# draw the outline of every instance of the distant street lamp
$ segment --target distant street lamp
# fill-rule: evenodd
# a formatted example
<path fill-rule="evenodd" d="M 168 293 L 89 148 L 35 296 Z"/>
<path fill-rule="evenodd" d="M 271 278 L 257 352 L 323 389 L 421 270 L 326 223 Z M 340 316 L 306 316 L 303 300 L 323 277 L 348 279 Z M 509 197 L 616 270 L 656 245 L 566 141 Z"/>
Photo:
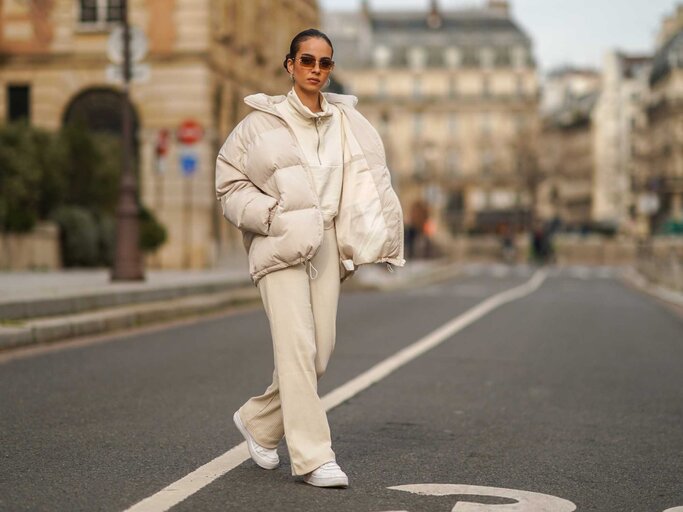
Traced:
<path fill-rule="evenodd" d="M 130 28 L 128 22 L 127 0 L 121 0 L 121 14 L 123 30 L 123 71 L 122 116 L 122 168 L 119 199 L 116 212 L 116 245 L 115 258 L 111 276 L 111 280 L 118 281 L 145 280 L 139 244 L 139 211 L 137 195 L 137 180 L 132 167 L 132 118 L 129 99 L 129 88 L 131 73 Z"/>

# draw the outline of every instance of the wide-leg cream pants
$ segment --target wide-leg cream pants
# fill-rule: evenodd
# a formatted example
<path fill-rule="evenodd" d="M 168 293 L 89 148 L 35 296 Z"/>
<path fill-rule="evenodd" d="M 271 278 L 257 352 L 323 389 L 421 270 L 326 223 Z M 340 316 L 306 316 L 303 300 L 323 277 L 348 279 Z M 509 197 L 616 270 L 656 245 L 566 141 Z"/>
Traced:
<path fill-rule="evenodd" d="M 340 276 L 339 257 L 334 226 L 325 230 L 321 246 L 311 261 L 312 267 L 300 264 L 267 274 L 257 283 L 270 325 L 273 344 L 275 368 L 272 382 L 263 395 L 251 398 L 240 408 L 239 413 L 246 428 L 258 443 L 267 448 L 275 448 L 285 435 L 294 476 L 306 474 L 326 462 L 335 460 L 326 413 L 317 392 L 317 381 L 324 373 L 335 345 L 337 308 L 340 289 Z"/>

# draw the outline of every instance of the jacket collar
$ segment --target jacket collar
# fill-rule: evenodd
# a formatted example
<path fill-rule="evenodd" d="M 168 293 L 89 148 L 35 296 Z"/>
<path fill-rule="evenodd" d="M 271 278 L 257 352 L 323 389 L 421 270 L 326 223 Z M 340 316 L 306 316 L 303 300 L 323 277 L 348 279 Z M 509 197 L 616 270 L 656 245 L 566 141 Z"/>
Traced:
<path fill-rule="evenodd" d="M 272 96 L 261 93 L 246 96 L 244 99 L 245 104 L 255 109 L 272 114 L 276 116 L 281 117 L 274 106 L 288 98 L 284 95 L 276 95 Z M 334 105 L 355 108 L 358 101 L 357 97 L 350 95 L 331 93 L 322 93 L 326 101 Z"/>
<path fill-rule="evenodd" d="M 332 112 L 330 108 L 329 103 L 323 95 L 320 102 L 321 104 L 322 111 L 317 113 L 312 111 L 305 105 L 303 103 L 296 93 L 294 89 L 291 89 L 287 96 L 288 105 L 301 117 L 306 120 L 314 119 L 331 116 Z"/>

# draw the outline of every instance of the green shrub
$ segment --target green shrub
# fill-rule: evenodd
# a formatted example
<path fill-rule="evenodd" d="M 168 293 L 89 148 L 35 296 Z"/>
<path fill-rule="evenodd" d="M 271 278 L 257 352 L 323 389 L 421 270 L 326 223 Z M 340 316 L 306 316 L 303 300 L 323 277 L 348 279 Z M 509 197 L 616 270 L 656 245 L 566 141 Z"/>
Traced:
<path fill-rule="evenodd" d="M 100 263 L 99 239 L 98 226 L 92 213 L 83 208 L 74 206 L 64 206 L 59 208 L 53 213 L 52 218 L 58 225 L 60 229 L 62 260 L 65 267 L 96 266 Z"/>
<path fill-rule="evenodd" d="M 23 123 L 19 123 L 5 126 L 0 129 L 0 230 L 12 232 L 27 232 L 33 228 L 39 217 L 41 170 L 36 159 L 44 133 L 35 130 Z"/>
<path fill-rule="evenodd" d="M 121 161 L 120 154 L 121 150 L 119 141 L 116 137 L 106 134 L 93 134 L 83 127 L 78 125 L 71 125 L 63 128 L 57 136 L 61 150 L 59 157 L 59 167 L 58 171 L 67 185 L 62 204 L 80 205 L 94 213 L 102 213 L 113 214 L 118 200 Z"/>
<path fill-rule="evenodd" d="M 116 234 L 116 224 L 115 219 L 112 215 L 102 214 L 97 218 L 98 232 L 98 247 L 99 261 L 106 266 L 112 266 L 114 261 L 115 254 Z"/>
<path fill-rule="evenodd" d="M 152 212 L 145 207 L 141 205 L 139 215 L 140 227 L 140 248 L 142 252 L 149 253 L 153 252 L 163 245 L 167 239 L 167 229 L 161 224 L 160 224 Z"/>

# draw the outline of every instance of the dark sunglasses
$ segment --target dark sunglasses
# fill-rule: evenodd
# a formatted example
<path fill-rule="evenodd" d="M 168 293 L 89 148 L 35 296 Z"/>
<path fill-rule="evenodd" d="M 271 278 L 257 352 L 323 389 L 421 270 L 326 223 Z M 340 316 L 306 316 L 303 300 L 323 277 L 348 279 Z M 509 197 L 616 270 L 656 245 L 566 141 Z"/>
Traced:
<path fill-rule="evenodd" d="M 334 66 L 334 62 L 331 58 L 325 57 L 321 58 L 318 62 L 314 56 L 303 54 L 298 59 L 302 67 L 311 69 L 315 67 L 317 61 L 319 65 L 319 68 L 324 71 L 330 71 Z"/>

